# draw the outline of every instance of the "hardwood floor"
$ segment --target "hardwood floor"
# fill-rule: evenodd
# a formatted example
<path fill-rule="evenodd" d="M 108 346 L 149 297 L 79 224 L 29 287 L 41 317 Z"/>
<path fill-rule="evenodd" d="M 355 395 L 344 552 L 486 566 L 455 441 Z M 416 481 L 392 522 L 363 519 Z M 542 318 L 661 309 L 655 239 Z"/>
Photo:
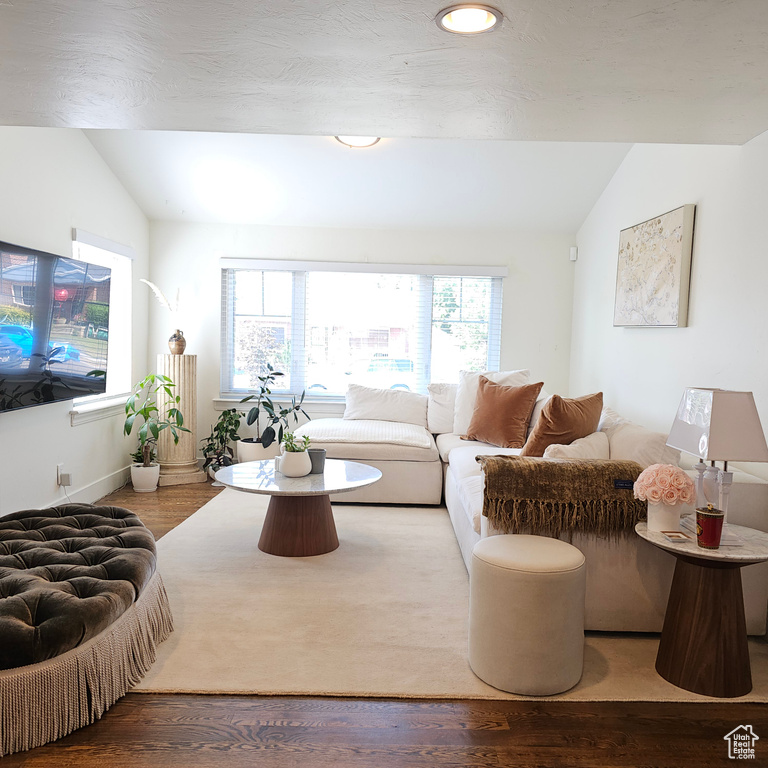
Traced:
<path fill-rule="evenodd" d="M 560 766 L 576 768 L 600 766 L 665 766 L 706 768 L 731 764 L 723 737 L 736 726 L 749 723 L 763 740 L 756 743 L 757 765 L 768 765 L 768 705 L 732 702 L 691 704 L 615 702 L 606 703 L 447 701 L 129 694 L 113 706 L 100 721 L 48 746 L 2 758 L 0 767 L 51 768 L 199 768 L 247 768 L 340 767 L 372 768 L 411 767 L 461 768 Z M 102 502 L 134 509 L 159 538 L 219 492 L 208 484 L 160 488 L 155 494 L 136 494 L 128 487 L 106 497 Z"/>

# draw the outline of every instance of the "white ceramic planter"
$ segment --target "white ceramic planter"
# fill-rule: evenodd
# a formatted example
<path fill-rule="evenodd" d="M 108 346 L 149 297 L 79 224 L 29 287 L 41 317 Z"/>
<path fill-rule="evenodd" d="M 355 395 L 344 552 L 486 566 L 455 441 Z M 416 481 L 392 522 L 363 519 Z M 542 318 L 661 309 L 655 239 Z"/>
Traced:
<path fill-rule="evenodd" d="M 131 466 L 131 480 L 134 491 L 139 492 L 152 492 L 156 490 L 158 485 L 160 468 L 159 464 L 156 463 L 146 467 L 140 464 L 135 464 Z"/>
<path fill-rule="evenodd" d="M 268 448 L 264 449 L 260 442 L 248 442 L 241 440 L 236 443 L 237 459 L 239 463 L 254 461 L 268 460 L 273 458 L 278 455 L 280 447 L 276 440 Z"/>
<path fill-rule="evenodd" d="M 653 503 L 648 501 L 648 514 L 647 529 L 650 531 L 678 531 L 680 522 L 681 512 L 684 508 L 682 505 L 668 505 L 664 503 Z"/>
<path fill-rule="evenodd" d="M 309 474 L 312 468 L 311 458 L 306 451 L 298 452 L 285 451 L 277 460 L 276 467 L 277 471 L 288 477 L 302 477 Z"/>
<path fill-rule="evenodd" d="M 213 480 L 212 487 L 224 487 L 223 483 L 220 482 L 215 479 L 215 474 L 216 470 L 211 466 L 209 466 L 207 471 L 209 477 Z"/>

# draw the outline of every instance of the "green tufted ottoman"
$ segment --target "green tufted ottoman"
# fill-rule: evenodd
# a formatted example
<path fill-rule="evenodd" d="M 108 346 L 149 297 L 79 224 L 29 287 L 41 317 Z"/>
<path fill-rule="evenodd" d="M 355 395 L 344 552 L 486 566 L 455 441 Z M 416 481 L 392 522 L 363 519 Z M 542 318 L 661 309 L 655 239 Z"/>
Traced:
<path fill-rule="evenodd" d="M 50 742 L 94 721 L 143 677 L 155 659 L 156 647 L 172 632 L 172 617 L 160 575 L 156 570 L 155 538 L 134 513 L 117 507 L 70 504 L 47 509 L 22 511 L 0 518 L 0 757 Z"/>

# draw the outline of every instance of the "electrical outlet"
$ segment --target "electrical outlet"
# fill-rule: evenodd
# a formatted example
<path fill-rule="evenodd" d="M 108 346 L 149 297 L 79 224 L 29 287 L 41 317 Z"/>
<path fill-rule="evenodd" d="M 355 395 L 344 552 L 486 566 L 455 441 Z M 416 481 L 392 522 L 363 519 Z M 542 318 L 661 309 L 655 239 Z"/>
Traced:
<path fill-rule="evenodd" d="M 72 477 L 71 473 L 64 472 L 64 464 L 60 462 L 57 466 L 57 485 L 62 486 L 72 486 Z"/>

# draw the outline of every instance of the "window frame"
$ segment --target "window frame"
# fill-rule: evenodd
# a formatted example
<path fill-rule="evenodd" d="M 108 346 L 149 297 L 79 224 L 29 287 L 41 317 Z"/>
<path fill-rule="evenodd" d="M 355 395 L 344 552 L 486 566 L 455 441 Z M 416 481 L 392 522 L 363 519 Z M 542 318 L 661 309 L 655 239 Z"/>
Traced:
<path fill-rule="evenodd" d="M 232 387 L 234 371 L 232 367 L 235 325 L 234 320 L 234 275 L 237 270 L 292 272 L 291 351 L 291 388 L 273 389 L 278 398 L 306 390 L 305 365 L 296 365 L 295 361 L 305 354 L 306 277 L 308 272 L 332 272 L 413 275 L 420 276 L 422 294 L 431 300 L 420 303 L 419 326 L 429 330 L 424 334 L 425 378 L 424 386 L 430 382 L 434 277 L 499 278 L 491 280 L 491 297 L 487 356 L 488 370 L 497 369 L 500 359 L 500 351 L 503 278 L 508 277 L 508 268 L 502 266 L 426 265 L 276 260 L 221 258 L 221 330 L 220 399 L 240 398 L 252 390 Z M 327 402 L 344 400 L 343 394 L 325 394 L 313 393 L 311 398 Z"/>
<path fill-rule="evenodd" d="M 132 349 L 133 323 L 132 293 L 133 287 L 133 263 L 135 259 L 135 252 L 132 248 L 80 229 L 72 228 L 72 259 L 96 264 L 81 254 L 79 246 L 82 245 L 100 250 L 113 257 L 126 259 L 124 267 L 127 271 L 124 285 L 116 287 L 113 281 L 110 296 L 110 343 L 108 347 L 107 368 L 107 380 L 109 388 L 109 377 L 110 361 L 113 365 L 121 357 L 116 353 L 120 349 Z M 83 413 L 90 413 L 102 409 L 114 410 L 116 403 L 124 403 L 130 393 L 132 373 L 130 359 L 127 374 L 123 371 L 124 381 L 120 382 L 121 386 L 110 388 L 105 393 L 74 398 L 72 424 L 80 423 L 74 418 Z M 113 315 L 114 306 L 113 293 L 120 292 L 127 307 L 127 317 L 123 318 L 127 325 L 116 340 L 113 336 L 113 329 L 122 321 Z M 92 417 L 79 420 L 88 421 L 99 417 Z"/>

